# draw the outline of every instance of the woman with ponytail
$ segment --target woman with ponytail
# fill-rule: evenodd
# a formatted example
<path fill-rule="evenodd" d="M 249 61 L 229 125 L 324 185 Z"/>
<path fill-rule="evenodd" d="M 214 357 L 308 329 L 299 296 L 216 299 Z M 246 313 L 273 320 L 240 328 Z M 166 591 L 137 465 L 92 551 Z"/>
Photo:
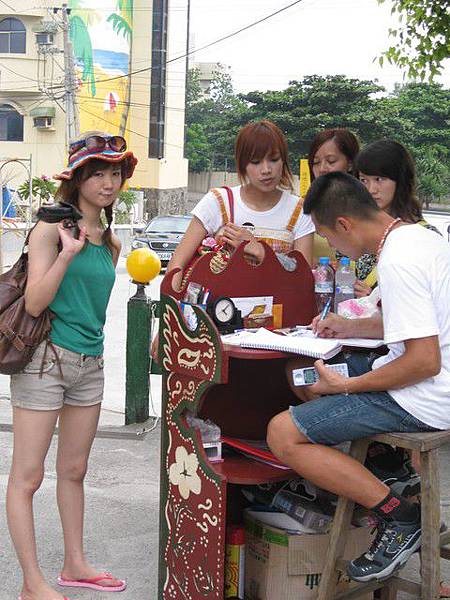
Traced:
<path fill-rule="evenodd" d="M 84 553 L 83 540 L 84 494 L 83 484 L 92 443 L 96 432 L 103 395 L 103 328 L 121 246 L 111 229 L 114 203 L 126 179 L 132 176 L 137 161 L 132 152 L 126 151 L 126 141 L 121 137 L 91 131 L 70 144 L 68 167 L 55 178 L 62 180 L 56 198 L 77 208 L 82 217 L 75 227 L 73 222 L 50 223 L 39 221 L 30 235 L 28 277 L 25 293 L 26 310 L 35 317 L 49 307 L 54 315 L 50 336 L 37 349 L 31 361 L 22 372 L 11 377 L 11 400 L 13 412 L 14 448 L 7 494 L 7 512 L 9 529 L 23 573 L 23 584 L 19 600 L 64 600 L 65 596 L 48 583 L 38 564 L 33 519 L 33 498 L 43 479 L 44 463 L 57 421 L 59 429 L 56 465 L 58 506 L 64 537 L 64 558 L 57 582 L 61 587 L 85 587 L 101 591 L 120 591 L 126 588 L 126 582 L 90 565 Z"/>

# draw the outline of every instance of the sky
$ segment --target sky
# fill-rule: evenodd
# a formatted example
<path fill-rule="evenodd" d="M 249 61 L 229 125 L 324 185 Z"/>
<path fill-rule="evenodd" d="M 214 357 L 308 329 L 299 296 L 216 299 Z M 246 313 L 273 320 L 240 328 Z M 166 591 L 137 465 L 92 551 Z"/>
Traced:
<path fill-rule="evenodd" d="M 398 25 L 398 21 L 390 13 L 390 1 L 380 6 L 376 0 L 302 0 L 302 2 L 253 28 L 203 51 L 195 52 L 192 58 L 193 62 L 218 62 L 229 66 L 235 89 L 238 93 L 254 90 L 283 89 L 289 81 L 313 74 L 324 75 L 344 74 L 349 77 L 361 79 L 375 79 L 390 91 L 396 82 L 404 83 L 403 72 L 397 68 L 386 63 L 382 68 L 375 59 L 394 42 L 388 33 L 389 29 Z M 293 0 L 191 0 L 191 46 L 198 48 L 234 31 L 290 4 Z M 170 11 L 175 13 L 185 11 L 187 0 L 171 0 Z M 446 70 L 438 81 L 450 87 L 450 61 L 446 61 Z"/>

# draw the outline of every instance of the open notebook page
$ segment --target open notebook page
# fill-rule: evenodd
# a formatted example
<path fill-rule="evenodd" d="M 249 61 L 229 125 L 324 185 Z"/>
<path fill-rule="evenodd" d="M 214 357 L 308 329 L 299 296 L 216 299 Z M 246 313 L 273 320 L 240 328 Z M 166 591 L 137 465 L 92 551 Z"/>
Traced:
<path fill-rule="evenodd" d="M 242 339 L 240 345 L 245 348 L 266 349 L 276 350 L 308 356 L 316 358 L 329 359 L 338 353 L 341 349 L 342 345 L 339 341 L 332 339 L 319 338 L 312 336 L 285 336 L 274 333 L 261 327 L 256 333 Z"/>
<path fill-rule="evenodd" d="M 382 339 L 368 338 L 333 338 L 333 340 L 343 346 L 355 347 L 364 348 L 377 348 L 382 346 L 386 343 Z M 291 337 L 312 338 L 316 339 L 313 332 L 309 329 L 300 329 L 287 335 L 287 337 Z"/>

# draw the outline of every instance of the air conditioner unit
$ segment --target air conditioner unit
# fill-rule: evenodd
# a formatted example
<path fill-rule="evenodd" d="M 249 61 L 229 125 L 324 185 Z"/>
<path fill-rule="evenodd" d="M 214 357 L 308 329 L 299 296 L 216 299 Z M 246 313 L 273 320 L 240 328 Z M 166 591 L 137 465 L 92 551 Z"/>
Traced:
<path fill-rule="evenodd" d="M 56 115 L 55 106 L 41 106 L 31 110 L 30 115 L 33 119 L 33 124 L 37 129 L 44 130 L 55 130 L 54 125 L 54 120 Z"/>
<path fill-rule="evenodd" d="M 54 44 L 54 34 L 50 32 L 38 32 L 40 33 L 36 33 L 36 43 L 40 46 L 50 46 Z"/>
<path fill-rule="evenodd" d="M 34 127 L 35 127 L 39 129 L 50 129 L 54 130 L 53 122 L 53 118 L 51 117 L 36 117 L 33 119 Z"/>

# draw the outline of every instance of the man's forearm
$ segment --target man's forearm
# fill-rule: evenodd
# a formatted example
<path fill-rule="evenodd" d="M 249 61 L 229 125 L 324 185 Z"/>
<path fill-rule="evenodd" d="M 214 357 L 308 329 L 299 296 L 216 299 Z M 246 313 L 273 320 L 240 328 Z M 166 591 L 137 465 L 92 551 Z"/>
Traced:
<path fill-rule="evenodd" d="M 370 317 L 364 318 L 348 319 L 346 330 L 346 337 L 365 338 L 383 339 L 384 334 L 383 323 L 381 314 Z"/>
<path fill-rule="evenodd" d="M 437 336 L 429 337 L 405 342 L 406 348 L 405 352 L 397 358 L 376 369 L 357 377 L 352 377 L 347 380 L 347 392 L 352 393 L 382 391 L 398 389 L 413 385 L 438 374 L 441 369 L 441 359 Z"/>

